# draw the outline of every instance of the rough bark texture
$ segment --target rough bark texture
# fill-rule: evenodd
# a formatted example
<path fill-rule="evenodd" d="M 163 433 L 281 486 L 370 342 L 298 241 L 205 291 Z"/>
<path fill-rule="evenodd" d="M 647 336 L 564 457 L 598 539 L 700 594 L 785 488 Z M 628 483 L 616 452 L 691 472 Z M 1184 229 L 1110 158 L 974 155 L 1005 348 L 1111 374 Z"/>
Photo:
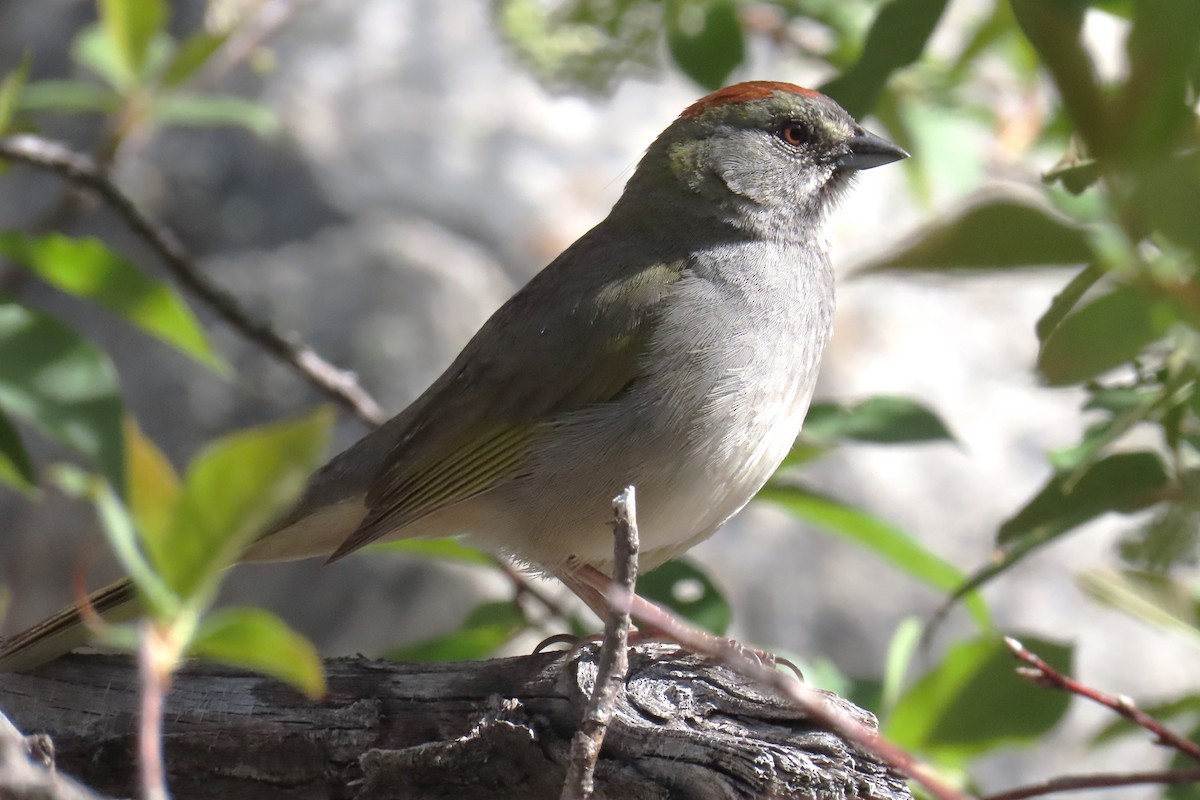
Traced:
<path fill-rule="evenodd" d="M 169 697 L 164 721 L 169 783 L 177 800 L 204 798 L 271 800 L 278 798 L 377 798 L 481 800 L 559 798 L 570 741 L 596 677 L 596 648 L 586 646 L 579 654 L 552 653 L 483 662 L 416 665 L 343 658 L 326 662 L 330 694 L 312 703 L 276 681 L 218 665 L 194 664 L 178 674 Z M 824 800 L 910 798 L 905 782 L 868 756 L 856 752 L 831 733 L 815 728 L 796 710 L 725 669 L 661 644 L 632 649 L 629 674 L 596 770 L 597 798 L 612 800 L 724 800 L 736 798 L 810 798 Z M 58 767 L 100 791 L 119 796 L 135 795 L 136 670 L 127 657 L 74 654 L 27 675 L 0 675 L 0 707 L 25 733 L 46 733 L 54 740 Z M 852 716 L 873 722 L 872 716 L 838 699 Z"/>

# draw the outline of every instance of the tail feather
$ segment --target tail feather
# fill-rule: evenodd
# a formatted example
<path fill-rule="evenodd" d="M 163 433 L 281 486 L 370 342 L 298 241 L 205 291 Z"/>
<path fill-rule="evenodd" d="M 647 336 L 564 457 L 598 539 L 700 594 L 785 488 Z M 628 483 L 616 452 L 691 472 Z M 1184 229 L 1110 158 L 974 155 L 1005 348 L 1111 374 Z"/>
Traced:
<path fill-rule="evenodd" d="M 32 627 L 0 643 L 0 672 L 18 672 L 28 670 L 52 660 L 87 642 L 89 635 L 77 606 L 70 606 Z M 137 595 L 132 583 L 127 579 L 113 583 L 89 595 L 88 603 L 94 611 L 107 621 L 113 622 L 131 619 L 136 611 Z"/>

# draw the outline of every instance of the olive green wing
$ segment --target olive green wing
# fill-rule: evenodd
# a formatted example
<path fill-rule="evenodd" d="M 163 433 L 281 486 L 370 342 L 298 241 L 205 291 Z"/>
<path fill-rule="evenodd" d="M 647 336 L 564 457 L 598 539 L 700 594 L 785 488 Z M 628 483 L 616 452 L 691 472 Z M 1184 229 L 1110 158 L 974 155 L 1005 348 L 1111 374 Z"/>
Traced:
<path fill-rule="evenodd" d="M 366 493 L 367 514 L 359 526 L 328 559 L 333 561 L 426 515 L 475 496 L 520 473 L 533 441 L 557 415 L 614 399 L 636 379 L 662 304 L 683 274 L 683 264 L 652 265 L 604 280 L 556 262 L 536 277 L 490 319 L 441 378 L 414 404 L 411 419 Z M 576 299 L 562 308 L 564 297 Z"/>

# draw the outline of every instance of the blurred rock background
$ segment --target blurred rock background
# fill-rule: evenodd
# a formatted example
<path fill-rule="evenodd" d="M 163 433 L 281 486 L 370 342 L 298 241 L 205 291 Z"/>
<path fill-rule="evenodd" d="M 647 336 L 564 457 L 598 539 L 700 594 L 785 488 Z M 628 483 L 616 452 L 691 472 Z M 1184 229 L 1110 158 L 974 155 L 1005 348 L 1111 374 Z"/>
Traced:
<path fill-rule="evenodd" d="M 515 289 L 607 212 L 646 144 L 702 90 L 675 70 L 646 68 L 615 82 L 611 95 L 548 91 L 499 38 L 492 5 L 482 0 L 313 0 L 277 3 L 282 25 L 265 40 L 265 69 L 236 69 L 220 79 L 221 89 L 261 100 L 278 114 L 282 129 L 270 139 L 229 128 L 169 131 L 131 144 L 116 177 L 155 216 L 176 230 L 205 270 L 262 315 L 352 371 L 389 410 L 399 410 L 434 379 L 487 316 Z M 903 240 L 932 209 L 955 207 L 970 193 L 991 183 L 1034 183 L 1038 177 L 975 134 L 979 146 L 943 168 L 960 171 L 923 204 L 898 168 L 867 172 L 834 218 L 831 235 L 841 281 L 835 337 L 825 363 L 817 398 L 847 400 L 883 393 L 912 396 L 940 412 L 959 444 L 846 448 L 806 469 L 805 480 L 893 522 L 966 571 L 987 560 L 996 527 L 1046 480 L 1045 451 L 1070 444 L 1080 436 L 1079 394 L 1036 386 L 1034 323 L 1065 279 L 1060 272 L 961 281 L 853 276 L 855 265 Z M 877 674 L 894 628 L 905 617 L 927 618 L 943 599 L 862 550 L 803 527 L 778 509 L 756 503 L 694 553 L 732 601 L 735 637 L 835 664 L 848 674 Z M 274 608 L 329 654 L 371 652 L 450 629 L 483 597 L 504 598 L 508 585 L 495 574 L 392 555 L 375 555 L 324 568 L 314 563 L 238 569 L 226 596 Z M 6 287 L 31 305 L 64 315 L 115 357 L 129 407 L 178 468 L 214 435 L 307 409 L 322 399 L 288 371 L 197 307 L 237 374 L 225 382 L 166 348 L 89 308 L 9 275 Z M 1184 686 L 1200 666 L 1195 650 L 1085 600 L 1070 578 L 1083 568 L 1111 562 L 1118 525 L 1110 521 L 1032 557 L 985 591 L 1000 627 L 1076 643 L 1076 671 L 1100 686 L 1137 695 L 1149 684 L 1162 696 Z M 4 630 L 18 630 L 70 600 L 70 571 L 85 562 L 95 586 L 111 574 L 89 509 L 54 496 L 35 504 L 0 488 L 0 578 L 13 595 Z M 83 0 L 6 0 L 0 4 L 0 70 L 9 70 L 31 49 L 34 78 L 66 75 L 70 39 L 95 13 Z M 1090 762 L 1078 743 L 1099 715 L 1078 708 L 1053 747 L 996 758 L 991 775 L 1038 774 L 1067 763 L 1080 770 Z M 0 227 L 22 227 L 45 212 L 62 188 L 57 179 L 18 169 L 0 181 Z M 757 38 L 735 79 L 768 78 L 815 86 L 827 77 L 792 47 Z M 157 261 L 102 208 L 88 208 L 70 232 L 98 234 L 151 271 Z M 86 118 L 47 120 L 47 133 L 87 149 L 98 133 Z M 195 29 L 205 3 L 175 2 L 173 28 Z M 363 425 L 343 413 L 337 434 L 339 448 L 364 433 Z M 953 14 L 939 29 L 932 47 L 961 34 Z M 943 152 L 932 139 L 913 157 L 936 164 Z M 946 629 L 962 633 L 971 623 L 957 610 Z"/>

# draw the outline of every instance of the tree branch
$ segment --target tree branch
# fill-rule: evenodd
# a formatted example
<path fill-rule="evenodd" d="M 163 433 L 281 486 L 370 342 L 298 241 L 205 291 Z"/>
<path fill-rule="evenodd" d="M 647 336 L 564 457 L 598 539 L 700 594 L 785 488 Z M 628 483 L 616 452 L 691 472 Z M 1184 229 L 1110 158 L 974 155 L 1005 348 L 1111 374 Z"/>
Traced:
<path fill-rule="evenodd" d="M 572 739 L 599 676 L 597 648 L 589 644 L 574 653 L 558 652 L 485 662 L 405 664 L 359 659 L 327 660 L 328 695 L 313 703 L 277 681 L 228 667 L 196 662 L 175 673 L 163 718 L 168 782 L 175 796 L 203 800 L 281 800 L 301 795 L 363 800 L 377 798 L 491 800 L 502 797 L 559 800 Z M 912 799 L 903 779 L 878 760 L 849 743 L 785 700 L 709 660 L 661 643 L 630 648 L 625 691 L 620 692 L 595 772 L 596 800 L 653 800 L 685 796 L 692 800 L 747 800 L 768 797 Z M 136 666 L 128 656 L 73 655 L 64 657 L 29 674 L 0 674 L 0 694 L 6 711 L 23 730 L 48 732 L 56 744 L 58 766 L 99 790 L 122 798 L 136 795 L 136 715 L 139 693 Z M 842 699 L 822 693 L 825 704 L 871 728 L 875 718 Z"/>
<path fill-rule="evenodd" d="M 157 253 L 178 282 L 196 298 L 209 307 L 234 329 L 295 370 L 312 385 L 351 411 L 368 424 L 379 425 L 386 417 L 372 397 L 359 385 L 354 374 L 339 369 L 321 357 L 307 345 L 284 337 L 265 322 L 254 318 L 242 305 L 238 298 L 202 273 L 196 266 L 172 231 L 152 221 L 139 210 L 130 198 L 114 185 L 93 160 L 58 143 L 31 135 L 0 137 L 0 157 L 52 172 L 75 184 L 92 190 L 108 204 L 133 232 Z"/>

